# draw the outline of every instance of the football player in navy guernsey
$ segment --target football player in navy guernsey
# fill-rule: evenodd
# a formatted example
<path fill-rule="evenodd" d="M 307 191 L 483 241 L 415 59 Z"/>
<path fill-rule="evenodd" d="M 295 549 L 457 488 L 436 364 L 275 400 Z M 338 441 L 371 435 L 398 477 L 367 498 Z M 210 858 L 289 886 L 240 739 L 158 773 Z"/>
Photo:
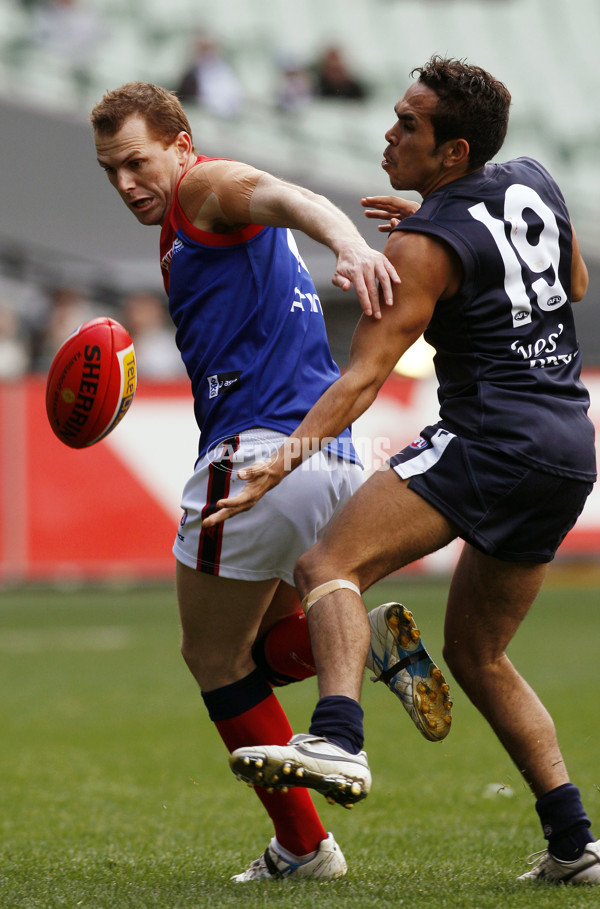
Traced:
<path fill-rule="evenodd" d="M 200 687 L 209 714 L 229 751 L 256 741 L 284 745 L 293 733 L 272 687 L 315 675 L 307 625 L 293 581 L 294 562 L 316 541 L 332 515 L 363 480 L 347 427 L 311 462 L 310 469 L 296 472 L 259 508 L 215 529 L 203 529 L 202 520 L 216 509 L 216 500 L 244 487 L 235 469 L 275 450 L 340 374 L 330 355 L 319 297 L 289 229 L 296 228 L 329 247 L 337 258 L 332 282 L 344 289 L 354 287 L 367 318 L 380 319 L 380 305 L 391 304 L 398 275 L 386 256 L 368 246 L 352 222 L 327 199 L 240 162 L 197 155 L 190 126 L 176 95 L 158 86 L 138 81 L 108 92 L 91 113 L 98 161 L 129 210 L 142 225 L 160 225 L 161 266 L 178 345 L 191 381 L 201 442 L 195 469 L 182 494 L 183 515 L 174 545 L 184 658 Z M 443 740 L 451 724 L 451 704 L 443 675 L 428 655 L 409 611 L 386 603 L 372 612 L 373 647 L 369 649 L 368 665 L 399 698 L 420 732 L 432 742 Z M 324 829 L 307 789 L 297 789 L 288 796 L 261 788 L 257 792 L 273 823 L 275 834 L 264 854 L 233 879 L 239 882 L 288 877 L 337 878 L 346 873 L 345 859 L 333 836 Z M 397 610 L 392 630 L 385 621 L 389 608 Z"/>
<path fill-rule="evenodd" d="M 320 541 L 298 561 L 295 577 L 309 624 L 321 692 L 308 735 L 296 736 L 285 748 L 242 748 L 230 758 L 233 771 L 254 782 L 278 777 L 323 790 L 325 780 L 359 799 L 368 790 L 369 776 L 359 712 L 328 710 L 332 697 L 359 701 L 364 656 L 369 646 L 369 626 L 360 593 L 390 573 L 460 537 L 465 541 L 450 584 L 445 624 L 445 659 L 457 681 L 491 726 L 533 792 L 547 847 L 520 880 L 600 883 L 600 841 L 594 841 L 578 788 L 570 781 L 550 715 L 507 657 L 506 649 L 539 592 L 549 562 L 581 512 L 596 477 L 593 425 L 587 417 L 589 397 L 580 379 L 581 359 L 571 306 L 587 292 L 588 275 L 561 191 L 541 164 L 527 157 L 489 164 L 504 143 L 511 99 L 506 87 L 476 65 L 436 56 L 412 73 L 417 77 L 397 104 L 382 163 L 394 190 L 419 192 L 422 206 L 391 197 L 364 198 L 367 217 L 380 217 L 389 233 L 384 251 L 403 279 L 381 321 L 362 318 L 353 337 L 349 369 L 321 398 L 296 431 L 274 456 L 242 472 L 248 482 L 241 496 L 223 502 L 209 524 L 250 505 L 302 459 L 302 440 L 334 436 L 364 412 L 399 358 L 421 334 L 435 349 L 440 419 L 369 478 L 333 520 Z"/>

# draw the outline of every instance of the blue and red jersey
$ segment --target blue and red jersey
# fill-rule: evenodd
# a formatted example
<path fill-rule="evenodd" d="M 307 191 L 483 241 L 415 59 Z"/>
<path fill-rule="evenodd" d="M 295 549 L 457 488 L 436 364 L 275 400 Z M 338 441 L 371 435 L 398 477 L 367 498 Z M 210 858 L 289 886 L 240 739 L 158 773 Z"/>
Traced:
<path fill-rule="evenodd" d="M 330 354 L 321 305 L 317 292 L 290 230 L 252 224 L 235 233 L 213 233 L 198 229 L 186 218 L 176 194 L 161 231 L 160 251 L 164 282 L 168 294 L 170 312 L 176 327 L 176 341 L 192 384 L 196 420 L 201 431 L 199 455 L 222 440 L 247 428 L 262 427 L 287 433 L 293 432 L 318 398 L 341 375 Z M 355 462 L 356 458 L 348 429 L 329 446 L 332 452 Z M 195 167 L 210 159 L 200 157 Z"/>

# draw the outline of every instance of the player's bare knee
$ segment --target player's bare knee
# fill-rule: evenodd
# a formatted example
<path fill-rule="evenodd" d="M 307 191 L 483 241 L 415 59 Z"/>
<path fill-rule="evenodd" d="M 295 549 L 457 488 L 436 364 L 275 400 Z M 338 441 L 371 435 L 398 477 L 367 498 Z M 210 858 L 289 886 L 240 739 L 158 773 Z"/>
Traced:
<path fill-rule="evenodd" d="M 334 578 L 341 577 L 335 566 L 323 559 L 318 543 L 298 558 L 294 571 L 294 582 L 301 599 L 321 584 Z"/>
<path fill-rule="evenodd" d="M 301 598 L 311 591 L 320 582 L 315 579 L 319 560 L 315 556 L 313 551 L 317 547 L 312 547 L 309 551 L 303 554 L 297 561 L 294 571 L 294 579 L 295 585 Z"/>
<path fill-rule="evenodd" d="M 492 659 L 477 647 L 468 647 L 459 641 L 446 641 L 442 651 L 443 658 L 454 678 L 463 690 L 471 695 L 479 689 L 484 688 L 489 684 L 496 685 L 496 671 L 497 661 Z"/>
<path fill-rule="evenodd" d="M 206 648 L 198 638 L 188 636 L 184 634 L 181 642 L 180 651 L 189 670 L 199 684 L 205 685 L 207 680 L 221 672 L 225 663 L 222 654 Z"/>
<path fill-rule="evenodd" d="M 445 661 L 452 674 L 461 687 L 468 686 L 470 678 L 479 679 L 481 671 L 481 661 L 480 656 L 469 647 L 465 645 L 464 641 L 447 638 L 444 644 L 442 654 Z"/>
<path fill-rule="evenodd" d="M 192 675 L 196 676 L 196 670 L 201 660 L 201 656 L 194 641 L 184 635 L 183 636 L 181 641 L 180 650 L 181 654 Z"/>

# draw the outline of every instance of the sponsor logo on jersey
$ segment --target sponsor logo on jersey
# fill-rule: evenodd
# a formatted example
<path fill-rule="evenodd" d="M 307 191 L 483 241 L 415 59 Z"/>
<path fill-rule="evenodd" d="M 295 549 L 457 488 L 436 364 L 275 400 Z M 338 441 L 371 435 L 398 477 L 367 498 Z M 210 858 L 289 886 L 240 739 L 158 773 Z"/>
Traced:
<path fill-rule="evenodd" d="M 295 287 L 295 296 L 290 308 L 290 312 L 299 311 L 303 312 L 308 311 L 312 313 L 323 313 L 322 306 L 317 293 L 312 293 L 308 292 L 304 293 L 297 287 Z"/>
<path fill-rule="evenodd" d="M 410 447 L 414 449 L 419 450 L 423 449 L 429 445 L 428 440 L 420 436 L 410 444 Z"/>
<path fill-rule="evenodd" d="M 539 337 L 534 341 L 528 342 L 516 340 L 511 343 L 511 350 L 515 353 L 521 355 L 524 361 L 528 361 L 529 368 L 543 368 L 547 366 L 555 366 L 561 364 L 569 364 L 573 358 L 578 355 L 578 349 L 561 353 L 559 351 L 559 340 L 564 330 L 563 323 L 558 323 L 555 331 L 550 332 L 547 336 Z"/>
<path fill-rule="evenodd" d="M 209 399 L 212 399 L 223 394 L 227 394 L 238 390 L 241 386 L 241 371 L 234 371 L 230 372 L 215 374 L 207 377 L 209 390 L 208 395 Z"/>
<path fill-rule="evenodd" d="M 161 259 L 161 269 L 169 272 L 171 263 L 173 256 L 184 246 L 181 240 L 176 237 L 171 247 L 165 255 Z"/>

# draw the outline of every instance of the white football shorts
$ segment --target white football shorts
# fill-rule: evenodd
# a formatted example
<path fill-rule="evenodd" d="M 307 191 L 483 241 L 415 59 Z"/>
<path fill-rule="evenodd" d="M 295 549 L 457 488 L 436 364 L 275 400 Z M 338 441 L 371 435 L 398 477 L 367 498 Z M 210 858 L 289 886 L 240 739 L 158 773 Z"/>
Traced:
<path fill-rule="evenodd" d="M 293 569 L 298 558 L 316 542 L 335 513 L 362 484 L 364 476 L 361 466 L 319 450 L 293 471 L 277 486 L 273 488 L 251 509 L 234 516 L 213 528 L 202 528 L 202 519 L 217 510 L 216 503 L 219 499 L 238 495 L 246 483 L 237 476 L 238 470 L 275 452 L 286 436 L 282 433 L 264 429 L 251 429 L 226 439 L 198 461 L 194 473 L 184 487 L 181 505 L 183 512 L 173 550 L 176 559 L 194 569 L 218 576 L 251 581 L 279 578 L 293 586 Z"/>

